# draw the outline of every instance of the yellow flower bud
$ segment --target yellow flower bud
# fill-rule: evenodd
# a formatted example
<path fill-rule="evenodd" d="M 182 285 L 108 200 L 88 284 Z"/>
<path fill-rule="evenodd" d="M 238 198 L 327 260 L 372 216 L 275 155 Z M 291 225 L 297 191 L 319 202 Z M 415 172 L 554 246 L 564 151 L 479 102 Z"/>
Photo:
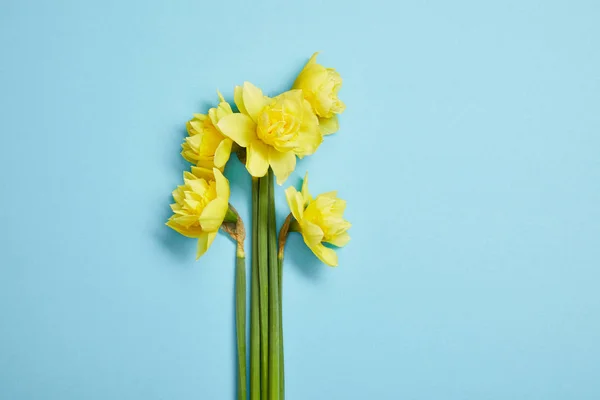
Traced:
<path fill-rule="evenodd" d="M 285 191 L 288 204 L 294 217 L 298 223 L 301 233 L 306 244 L 321 261 L 330 266 L 338 266 L 338 257 L 333 249 L 327 247 L 322 243 L 328 243 L 338 247 L 343 247 L 349 242 L 350 237 L 347 231 L 352 225 L 342 217 L 346 206 L 346 202 L 338 198 L 335 191 L 322 194 L 313 199 L 308 190 L 308 175 L 306 175 L 303 184 L 301 193 L 297 191 L 294 187 L 290 187 Z"/>
<path fill-rule="evenodd" d="M 345 110 L 345 105 L 338 97 L 338 93 L 342 85 L 342 79 L 339 73 L 333 68 L 327 68 L 317 63 L 316 60 L 318 53 L 315 52 L 298 76 L 293 86 L 293 89 L 301 89 L 304 97 L 310 103 L 318 117 L 322 133 L 326 135 L 336 132 L 339 128 L 337 116 Z"/>
<path fill-rule="evenodd" d="M 233 114 L 231 107 L 224 99 L 219 92 L 220 103 L 216 108 L 212 108 L 208 111 L 208 115 L 202 114 L 194 114 L 194 118 L 187 122 L 186 126 L 189 135 L 182 145 L 182 156 L 188 161 L 200 167 L 209 168 L 216 167 L 222 169 L 229 159 L 233 141 L 222 134 L 217 127 L 219 120 L 227 115 Z"/>
<path fill-rule="evenodd" d="M 283 183 L 295 168 L 296 162 L 296 156 L 303 157 L 314 153 L 322 142 L 323 138 L 319 128 L 319 122 L 309 103 L 304 99 L 301 90 L 292 90 L 272 98 L 263 95 L 262 91 L 247 81 L 243 87 L 235 87 L 235 101 L 240 113 L 228 115 L 222 118 L 217 125 L 221 132 L 242 147 L 246 147 L 246 166 L 250 174 L 255 177 L 263 177 L 271 166 L 279 184 Z"/>
<path fill-rule="evenodd" d="M 185 236 L 198 239 L 197 259 L 206 252 L 214 240 L 227 212 L 230 193 L 229 183 L 218 168 L 210 170 L 205 168 L 193 167 L 191 172 L 184 172 L 184 185 L 180 186 L 172 193 L 175 203 L 170 205 L 174 214 L 170 217 L 166 225 Z"/>

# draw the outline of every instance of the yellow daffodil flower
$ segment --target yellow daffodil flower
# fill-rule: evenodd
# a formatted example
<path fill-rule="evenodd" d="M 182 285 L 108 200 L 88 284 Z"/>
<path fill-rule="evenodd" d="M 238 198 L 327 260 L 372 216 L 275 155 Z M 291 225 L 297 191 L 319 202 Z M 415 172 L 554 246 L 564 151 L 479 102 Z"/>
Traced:
<path fill-rule="evenodd" d="M 219 92 L 220 103 L 217 107 L 209 109 L 208 115 L 202 114 L 195 114 L 192 120 L 188 121 L 186 125 L 189 136 L 187 137 L 182 145 L 182 156 L 188 161 L 198 166 L 208 168 L 216 167 L 222 169 L 229 159 L 233 141 L 221 133 L 217 127 L 218 122 L 225 116 L 233 114 L 231 107 L 224 99 Z"/>
<path fill-rule="evenodd" d="M 301 89 L 304 96 L 309 102 L 318 116 L 321 130 L 324 135 L 335 133 L 339 129 L 339 125 L 337 115 L 341 113 L 345 110 L 345 105 L 338 97 L 338 93 L 342 85 L 342 79 L 339 73 L 333 68 L 327 68 L 317 63 L 316 60 L 318 53 L 315 52 L 298 76 L 293 86 L 293 89 Z"/>
<path fill-rule="evenodd" d="M 347 231 L 352 225 L 342 217 L 346 206 L 346 201 L 337 198 L 337 192 L 334 191 L 322 194 L 313 199 L 308 190 L 308 175 L 306 175 L 300 193 L 293 187 L 287 188 L 285 192 L 288 204 L 294 217 L 298 223 L 301 233 L 306 244 L 321 261 L 330 266 L 338 266 L 338 258 L 336 252 L 322 243 L 328 243 L 338 247 L 343 247 L 349 242 L 350 237 Z"/>
<path fill-rule="evenodd" d="M 228 115 L 220 119 L 217 126 L 224 135 L 232 139 L 239 145 L 246 148 L 246 166 L 250 174 L 255 177 L 263 177 L 271 166 L 279 184 L 282 184 L 296 167 L 296 156 L 302 157 L 313 154 L 322 142 L 323 138 L 319 129 L 318 120 L 309 103 L 304 99 L 301 90 L 292 90 L 272 98 L 263 95 L 262 91 L 247 81 L 243 87 L 235 87 L 234 99 L 240 113 Z"/>
<path fill-rule="evenodd" d="M 198 239 L 197 254 L 197 259 L 205 253 L 212 243 L 227 213 L 230 193 L 229 183 L 220 170 L 216 168 L 210 170 L 205 168 L 193 167 L 191 172 L 184 172 L 184 183 L 172 192 L 175 203 L 170 206 L 174 214 L 170 217 L 166 225 L 185 236 Z"/>

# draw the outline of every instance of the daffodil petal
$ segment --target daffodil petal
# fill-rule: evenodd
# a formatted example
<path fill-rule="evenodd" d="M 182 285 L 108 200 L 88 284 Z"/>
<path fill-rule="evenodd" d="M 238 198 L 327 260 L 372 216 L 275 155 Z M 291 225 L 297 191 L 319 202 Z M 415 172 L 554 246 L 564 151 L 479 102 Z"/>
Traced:
<path fill-rule="evenodd" d="M 262 91 L 258 88 L 249 82 L 245 82 L 243 88 L 242 96 L 243 98 L 243 103 L 247 113 L 252 119 L 255 123 L 257 120 L 258 114 L 262 111 L 265 106 L 270 103 L 271 99 L 263 95 Z"/>
<path fill-rule="evenodd" d="M 309 221 L 301 221 L 301 232 L 305 241 L 307 245 L 315 245 L 321 242 L 323 238 L 324 234 L 323 230 L 317 225 Z"/>
<path fill-rule="evenodd" d="M 217 126 L 220 131 L 239 145 L 246 148 L 252 140 L 253 141 L 256 137 L 256 124 L 249 116 L 239 113 L 233 113 L 235 114 L 228 115 L 222 118 L 219 122 Z"/>
<path fill-rule="evenodd" d="M 311 57 L 305 66 L 305 69 L 308 65 L 309 66 L 316 64 L 316 60 L 318 55 L 319 55 L 319 52 L 315 52 Z"/>
<path fill-rule="evenodd" d="M 277 179 L 277 184 L 282 185 L 288 177 L 294 170 L 296 165 L 296 155 L 292 152 L 280 152 L 271 146 L 269 149 L 269 163 L 272 168 L 275 175 Z"/>
<path fill-rule="evenodd" d="M 184 181 L 187 185 L 187 181 L 195 179 L 195 177 L 192 173 L 188 171 L 184 171 L 183 175 Z"/>
<path fill-rule="evenodd" d="M 208 249 L 212 244 L 215 238 L 217 233 L 215 232 L 208 232 L 210 233 L 205 233 L 199 237 L 198 238 L 197 249 L 196 260 L 198 260 Z"/>
<path fill-rule="evenodd" d="M 324 222 L 329 228 L 329 235 L 334 238 L 350 229 L 352 225 L 350 222 L 338 217 L 330 217 L 324 218 Z"/>
<path fill-rule="evenodd" d="M 317 209 L 323 210 L 326 209 L 330 209 L 335 203 L 335 198 L 333 197 L 326 196 L 322 195 L 318 195 L 314 202 L 314 205 L 315 203 Z"/>
<path fill-rule="evenodd" d="M 319 117 L 328 118 L 332 117 L 333 115 L 332 109 L 334 105 L 335 100 L 331 96 L 331 88 L 327 91 L 322 90 L 315 94 L 315 97 L 317 105 L 315 109 L 316 113 Z M 326 85 L 326 87 L 330 87 L 330 85 Z"/>
<path fill-rule="evenodd" d="M 314 63 L 309 65 L 307 64 L 303 70 L 299 75 L 293 86 L 294 89 L 298 89 L 307 90 L 313 89 L 312 95 L 315 95 L 314 89 L 316 89 L 323 85 L 326 82 L 328 75 L 327 69 L 323 66 L 319 64 Z"/>
<path fill-rule="evenodd" d="M 301 191 L 304 201 L 304 206 L 308 205 L 313 199 L 309 191 L 308 186 L 308 172 L 306 172 L 305 175 L 302 185 Z"/>
<path fill-rule="evenodd" d="M 324 197 L 322 198 L 336 199 L 337 193 L 337 191 L 329 191 L 331 192 L 326 192 L 321 194 L 317 196 L 317 198 Z"/>
<path fill-rule="evenodd" d="M 198 134 L 193 134 L 195 135 L 187 136 L 185 140 L 188 145 L 193 149 L 197 151 L 200 147 L 202 143 L 202 135 Z"/>
<path fill-rule="evenodd" d="M 172 221 L 173 222 L 186 229 L 187 230 L 189 230 L 191 226 L 197 222 L 198 222 L 198 217 L 194 215 L 179 215 L 179 214 L 171 217 Z"/>
<path fill-rule="evenodd" d="M 186 185 L 187 185 L 194 191 L 192 192 L 196 193 L 202 196 L 208 187 L 208 183 L 204 179 L 200 179 L 196 178 L 198 179 L 189 179 L 185 180 Z"/>
<path fill-rule="evenodd" d="M 206 167 L 196 166 L 197 167 L 192 167 L 191 170 L 193 175 L 199 178 L 205 179 L 207 181 L 214 179 L 214 176 L 213 169 L 207 168 Z"/>
<path fill-rule="evenodd" d="M 319 127 L 323 135 L 329 135 L 334 133 L 338 131 L 339 129 L 339 123 L 338 116 L 336 115 L 331 116 L 333 117 L 327 118 L 319 118 Z"/>
<path fill-rule="evenodd" d="M 222 140 L 215 151 L 214 161 L 215 167 L 221 168 L 225 166 L 230 157 L 233 141 L 228 138 Z"/>
<path fill-rule="evenodd" d="M 336 253 L 333 249 L 327 247 L 320 243 L 319 244 L 308 246 L 311 250 L 322 262 L 330 266 L 334 267 L 338 265 L 338 257 Z"/>
<path fill-rule="evenodd" d="M 218 197 L 206 205 L 202 211 L 199 218 L 199 222 L 201 227 L 203 231 L 208 232 L 214 232 L 218 230 L 222 223 L 227 211 L 228 207 L 228 202 L 223 199 Z"/>
<path fill-rule="evenodd" d="M 195 114 L 195 118 L 191 120 L 186 123 L 186 127 L 189 134 L 191 136 L 195 135 L 202 131 L 203 129 L 202 123 L 204 122 L 207 117 L 207 115 L 201 114 Z"/>
<path fill-rule="evenodd" d="M 265 143 L 258 139 L 251 142 L 247 148 L 246 163 L 246 167 L 250 174 L 254 177 L 261 177 L 265 176 L 267 172 L 269 167 L 268 156 L 269 151 L 268 147 Z"/>
<path fill-rule="evenodd" d="M 166 225 L 180 234 L 187 237 L 192 238 L 197 238 L 204 233 L 199 226 L 186 228 L 186 227 L 181 225 L 174 221 L 173 216 L 167 221 Z"/>
<path fill-rule="evenodd" d="M 344 232 L 340 234 L 327 241 L 329 243 L 338 247 L 343 247 L 351 240 L 350 235 L 346 232 Z"/>
<path fill-rule="evenodd" d="M 234 90 L 234 101 L 240 113 L 247 114 L 248 114 L 243 101 L 243 88 L 240 86 L 236 86 Z"/>
<path fill-rule="evenodd" d="M 316 151 L 323 141 L 323 136 L 319 128 L 317 116 L 313 114 L 309 104 L 305 100 L 305 116 L 302 122 L 295 145 L 294 151 L 298 156 L 302 157 L 313 154 Z"/>
<path fill-rule="evenodd" d="M 230 104 L 223 100 L 222 96 L 219 94 L 221 101 L 218 106 L 209 110 L 209 117 L 213 125 L 216 126 L 219 120 L 225 116 L 229 115 L 233 113 Z"/>
<path fill-rule="evenodd" d="M 342 216 L 345 210 L 346 206 L 346 201 L 338 198 L 336 198 L 334 204 L 331 209 L 331 212 L 335 215 L 336 215 L 340 217 Z"/>
<path fill-rule="evenodd" d="M 318 52 L 313 54 L 300 73 L 295 82 L 293 86 L 294 89 L 299 88 L 303 89 L 313 87 L 318 87 L 326 80 L 327 76 L 327 69 L 321 65 L 316 63 L 316 59 L 319 53 Z"/>
<path fill-rule="evenodd" d="M 303 217 L 303 213 L 304 209 L 303 201 L 302 199 L 299 203 L 297 195 L 299 194 L 297 190 L 293 187 L 288 187 L 285 191 L 286 198 L 290 209 L 292 214 L 297 221 L 302 221 Z"/>
<path fill-rule="evenodd" d="M 228 202 L 230 195 L 230 189 L 229 182 L 220 170 L 214 167 L 213 172 L 215 179 L 216 185 L 216 189 L 217 197 L 222 199 Z"/>
<path fill-rule="evenodd" d="M 184 197 L 183 192 L 179 186 L 178 188 L 172 191 L 172 196 L 177 203 L 181 203 L 182 202 Z"/>

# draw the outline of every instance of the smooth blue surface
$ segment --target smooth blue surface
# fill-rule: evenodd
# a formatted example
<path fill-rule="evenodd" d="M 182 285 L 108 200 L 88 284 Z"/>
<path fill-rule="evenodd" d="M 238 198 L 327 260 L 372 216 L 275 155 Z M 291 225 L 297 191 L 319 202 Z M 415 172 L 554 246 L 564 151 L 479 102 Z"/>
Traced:
<path fill-rule="evenodd" d="M 313 194 L 335 189 L 348 201 L 347 217 L 353 222 L 352 242 L 339 253 L 341 266 L 334 270 L 318 263 L 296 235 L 290 242 L 285 269 L 285 332 L 288 399 L 524 399 L 599 399 L 600 395 L 600 56 L 600 3 L 593 1 L 435 1 L 406 3 L 389 1 L 271 2 L 142 1 L 54 2 L 1 0 L 0 15 L 0 400 L 234 399 L 233 243 L 221 235 L 201 262 L 194 262 L 194 242 L 166 229 L 171 190 L 180 183 L 186 163 L 178 156 L 186 119 L 215 103 L 217 87 L 231 100 L 234 85 L 249 79 L 272 95 L 287 88 L 313 51 L 322 50 L 320 61 L 339 70 L 345 80 L 341 96 L 347 104 L 340 133 L 327 139 L 316 155 L 302 161 L 289 182 L 295 184 L 308 168 Z M 248 221 L 250 184 L 241 165 L 235 160 L 228 168 L 234 203 Z M 278 213 L 287 215 L 282 189 L 277 189 Z"/>

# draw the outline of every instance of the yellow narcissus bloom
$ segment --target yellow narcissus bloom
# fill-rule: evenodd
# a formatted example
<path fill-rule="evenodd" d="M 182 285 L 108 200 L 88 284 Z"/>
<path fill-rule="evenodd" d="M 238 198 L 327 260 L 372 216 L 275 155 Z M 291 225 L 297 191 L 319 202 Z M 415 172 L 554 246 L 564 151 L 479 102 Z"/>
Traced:
<path fill-rule="evenodd" d="M 166 225 L 185 236 L 198 239 L 197 259 L 205 253 L 212 243 L 227 213 L 230 193 L 229 183 L 220 170 L 216 168 L 211 170 L 197 167 L 192 167 L 192 173 L 184 171 L 184 185 L 179 186 L 172 193 L 175 203 L 170 205 L 174 214 L 170 217 Z"/>
<path fill-rule="evenodd" d="M 219 92 L 220 103 L 216 108 L 212 108 L 208 111 L 208 115 L 202 114 L 194 114 L 194 118 L 187 122 L 186 126 L 189 135 L 182 145 L 182 156 L 188 161 L 198 166 L 208 168 L 216 167 L 222 169 L 229 159 L 233 141 L 221 133 L 217 127 L 218 122 L 225 116 L 233 114 L 231 107 L 224 99 Z"/>
<path fill-rule="evenodd" d="M 298 192 L 294 187 L 289 187 L 285 192 L 288 204 L 294 217 L 298 223 L 301 233 L 306 244 L 321 261 L 330 266 L 338 266 L 338 258 L 336 252 L 322 243 L 328 243 L 338 247 L 343 247 L 349 242 L 350 237 L 347 231 L 352 225 L 342 217 L 346 206 L 346 201 L 337 198 L 337 192 L 333 191 L 322 194 L 313 199 L 308 190 L 308 175 L 306 175 L 302 187 L 302 191 Z"/>
<path fill-rule="evenodd" d="M 243 87 L 237 86 L 235 90 L 235 102 L 241 112 L 222 117 L 217 126 L 223 134 L 232 139 L 239 145 L 247 149 L 246 166 L 250 174 L 255 177 L 263 177 L 271 166 L 279 184 L 282 184 L 296 167 L 296 156 L 302 157 L 314 153 L 323 140 L 318 123 L 318 119 L 308 102 L 304 99 L 301 90 L 292 90 L 272 98 L 263 95 L 262 91 L 250 83 L 246 82 Z"/>
<path fill-rule="evenodd" d="M 335 133 L 339 129 L 339 125 L 337 115 L 341 113 L 345 110 L 345 105 L 338 97 L 338 93 L 342 85 L 342 79 L 339 73 L 334 69 L 325 67 L 317 63 L 316 60 L 318 53 L 314 53 L 297 78 L 292 89 L 301 89 L 304 96 L 309 102 L 318 116 L 321 129 L 324 135 Z"/>

